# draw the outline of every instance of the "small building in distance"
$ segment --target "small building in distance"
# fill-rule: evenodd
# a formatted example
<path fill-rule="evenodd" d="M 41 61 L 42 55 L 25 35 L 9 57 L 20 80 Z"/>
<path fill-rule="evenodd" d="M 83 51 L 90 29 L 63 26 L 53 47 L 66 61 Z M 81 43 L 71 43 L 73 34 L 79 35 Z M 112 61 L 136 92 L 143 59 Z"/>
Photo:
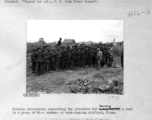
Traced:
<path fill-rule="evenodd" d="M 89 46 L 87 45 L 96 44 L 96 42 L 90 41 L 86 41 L 82 42 L 79 42 L 79 44 L 83 44 Z"/>
<path fill-rule="evenodd" d="M 34 43 L 34 45 L 35 45 L 40 47 L 46 45 L 46 44 L 43 38 L 39 38 L 39 41 Z"/>
<path fill-rule="evenodd" d="M 73 39 L 64 39 L 63 43 L 62 41 L 62 46 L 71 46 L 69 47 L 74 46 L 76 45 L 76 43 L 74 39 Z"/>
<path fill-rule="evenodd" d="M 46 45 L 47 45 L 43 38 L 40 38 L 39 41 L 32 43 L 28 42 L 27 45 L 27 51 L 30 52 L 34 49 L 39 48 L 37 47 L 42 47 Z"/>

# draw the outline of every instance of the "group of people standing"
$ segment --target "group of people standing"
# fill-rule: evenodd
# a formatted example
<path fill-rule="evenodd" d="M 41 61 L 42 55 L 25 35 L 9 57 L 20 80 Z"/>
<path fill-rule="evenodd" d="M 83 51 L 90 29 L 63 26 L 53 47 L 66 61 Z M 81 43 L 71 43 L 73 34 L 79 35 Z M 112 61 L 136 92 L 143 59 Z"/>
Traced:
<path fill-rule="evenodd" d="M 48 47 L 50 46 L 45 46 L 41 48 L 37 48 L 33 50 L 31 56 L 32 68 L 33 74 L 40 75 L 49 73 L 55 71 L 59 71 L 72 70 L 86 67 L 95 67 L 99 68 L 102 67 L 106 64 L 110 67 L 113 61 L 113 53 L 111 49 L 110 48 L 94 46 L 72 46 L 72 48 L 68 46 L 67 47 L 63 46 L 58 46 L 50 48 Z"/>

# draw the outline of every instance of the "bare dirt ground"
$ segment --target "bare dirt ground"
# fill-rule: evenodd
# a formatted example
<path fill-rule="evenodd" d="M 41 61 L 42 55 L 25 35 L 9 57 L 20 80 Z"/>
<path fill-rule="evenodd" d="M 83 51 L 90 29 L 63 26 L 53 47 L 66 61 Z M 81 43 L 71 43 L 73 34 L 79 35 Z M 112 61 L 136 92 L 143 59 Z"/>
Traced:
<path fill-rule="evenodd" d="M 120 58 L 115 58 L 119 60 L 115 60 L 116 65 L 115 69 L 114 67 L 109 68 L 106 66 L 105 66 L 99 70 L 98 70 L 95 68 L 83 68 L 78 70 L 68 71 L 57 72 L 51 73 L 44 75 L 40 76 L 32 75 L 32 72 L 30 67 L 30 63 L 28 63 L 27 68 L 27 72 L 26 91 L 29 92 L 38 92 L 42 91 L 46 93 L 56 93 L 60 94 L 65 93 L 78 93 L 91 94 L 95 93 L 104 94 L 123 94 L 123 70 L 120 66 Z"/>

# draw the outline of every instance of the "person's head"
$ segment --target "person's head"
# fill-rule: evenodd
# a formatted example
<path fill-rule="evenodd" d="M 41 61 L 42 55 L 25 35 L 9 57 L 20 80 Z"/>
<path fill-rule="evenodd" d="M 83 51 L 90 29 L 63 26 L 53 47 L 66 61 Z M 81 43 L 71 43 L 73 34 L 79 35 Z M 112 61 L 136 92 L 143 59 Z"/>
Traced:
<path fill-rule="evenodd" d="M 45 52 L 48 53 L 48 50 L 46 48 Z"/>
<path fill-rule="evenodd" d="M 97 51 L 100 51 L 100 48 L 97 48 Z"/>
<path fill-rule="evenodd" d="M 34 49 L 33 52 L 34 53 L 37 51 Z"/>

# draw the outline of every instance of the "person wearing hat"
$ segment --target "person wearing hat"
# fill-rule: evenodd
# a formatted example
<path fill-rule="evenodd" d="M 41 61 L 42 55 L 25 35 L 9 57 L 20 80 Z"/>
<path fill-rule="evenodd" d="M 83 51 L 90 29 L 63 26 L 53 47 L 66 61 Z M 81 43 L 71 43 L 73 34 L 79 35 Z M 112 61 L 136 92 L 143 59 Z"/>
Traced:
<path fill-rule="evenodd" d="M 50 53 L 49 51 L 50 61 L 50 72 L 53 72 L 54 70 L 54 63 L 55 59 L 53 49 L 51 49 Z"/>
<path fill-rule="evenodd" d="M 35 48 L 32 52 L 31 56 L 32 68 L 32 73 L 35 74 L 36 61 L 35 60 L 36 51 Z"/>
<path fill-rule="evenodd" d="M 106 61 L 106 49 L 104 47 L 102 50 L 102 54 L 101 67 L 103 67 L 105 65 Z"/>
<path fill-rule="evenodd" d="M 96 64 L 96 55 L 97 53 L 95 47 L 92 49 L 93 52 L 92 60 L 93 68 Z"/>
<path fill-rule="evenodd" d="M 64 72 L 67 68 L 67 64 L 68 56 L 67 49 L 64 47 L 62 54 L 62 68 Z"/>
<path fill-rule="evenodd" d="M 80 57 L 81 67 L 84 68 L 85 66 L 85 53 L 83 49 L 81 49 L 80 53 Z"/>
<path fill-rule="evenodd" d="M 72 67 L 71 64 L 72 66 L 71 58 L 71 50 L 73 49 L 69 48 L 67 51 L 68 55 L 68 61 L 67 59 L 68 65 L 67 67 L 69 71 L 70 69 L 71 71 Z"/>
<path fill-rule="evenodd" d="M 61 51 L 58 49 L 57 48 L 56 55 L 56 69 L 59 70 L 60 68 L 60 63 L 61 55 Z"/>
<path fill-rule="evenodd" d="M 72 69 L 75 69 L 75 48 L 73 48 L 71 52 L 71 59 Z"/>
<path fill-rule="evenodd" d="M 45 52 L 45 47 L 43 47 L 42 50 L 43 59 L 42 64 L 41 71 L 42 69 L 42 74 L 45 74 L 45 64 L 44 60 L 45 54 L 46 50 Z"/>
<path fill-rule="evenodd" d="M 94 52 L 92 48 L 90 48 L 90 55 L 89 60 L 90 58 L 89 62 L 90 60 L 90 66 L 93 66 L 93 60 Z"/>
<path fill-rule="evenodd" d="M 80 53 L 80 49 L 78 48 L 76 52 L 76 66 L 78 70 L 80 67 L 80 60 L 81 54 Z"/>
<path fill-rule="evenodd" d="M 38 48 L 38 52 L 36 53 L 35 58 L 37 69 L 36 73 L 37 75 L 41 75 L 42 73 L 42 68 L 43 56 L 41 48 Z"/>
<path fill-rule="evenodd" d="M 97 59 L 98 69 L 100 69 L 100 65 L 102 58 L 102 53 L 100 49 L 101 48 L 97 48 Z"/>
<path fill-rule="evenodd" d="M 88 45 L 85 50 L 85 66 L 89 66 L 90 68 L 89 64 L 90 65 L 89 61 L 90 63 L 89 59 L 89 55 L 90 57 L 89 52 Z"/>
<path fill-rule="evenodd" d="M 44 71 L 45 74 L 49 72 L 49 56 L 50 58 L 48 50 L 46 49 L 43 55 L 45 56 L 43 56 L 44 58 L 44 69 L 43 67 Z"/>

